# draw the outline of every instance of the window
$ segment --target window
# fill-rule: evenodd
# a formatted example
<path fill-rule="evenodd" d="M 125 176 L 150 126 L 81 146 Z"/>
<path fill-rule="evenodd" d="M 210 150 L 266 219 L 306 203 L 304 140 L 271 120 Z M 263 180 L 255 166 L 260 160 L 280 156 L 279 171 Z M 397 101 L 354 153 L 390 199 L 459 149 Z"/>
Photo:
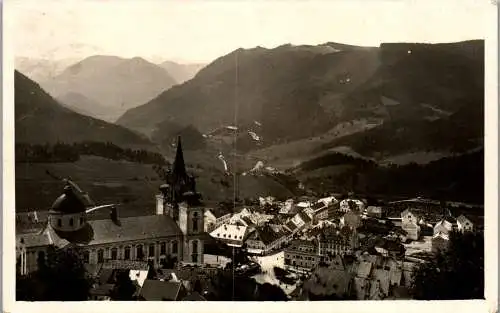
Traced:
<path fill-rule="evenodd" d="M 111 251 L 111 259 L 113 260 L 117 260 L 118 255 L 118 251 L 117 248 L 112 248 Z"/>
<path fill-rule="evenodd" d="M 198 218 L 199 220 L 198 214 L 199 213 L 195 212 L 193 214 L 192 224 L 193 223 L 192 227 L 193 231 L 194 232 L 198 232 Z"/>
<path fill-rule="evenodd" d="M 160 255 L 166 255 L 166 243 L 164 242 L 160 244 Z"/>
<path fill-rule="evenodd" d="M 80 217 L 79 221 L 80 219 L 80 225 L 83 225 L 84 224 L 84 220 L 83 217 Z"/>
<path fill-rule="evenodd" d="M 60 219 L 57 220 L 57 225 L 58 227 L 62 227 L 62 220 Z"/>
<path fill-rule="evenodd" d="M 176 241 L 175 240 L 172 244 L 172 252 L 173 254 L 177 254 L 178 252 L 178 246 Z"/>
<path fill-rule="evenodd" d="M 128 247 L 125 247 L 124 254 L 124 258 L 125 260 L 129 260 L 130 258 L 130 251 L 131 253 L 130 247 L 126 246 Z"/>
<path fill-rule="evenodd" d="M 104 261 L 104 251 L 103 249 L 99 249 L 97 255 L 98 253 L 98 263 L 103 263 Z"/>
<path fill-rule="evenodd" d="M 192 261 L 193 263 L 197 263 L 198 261 L 198 244 L 197 240 L 194 240 L 192 243 Z"/>
<path fill-rule="evenodd" d="M 198 244 L 197 240 L 194 240 L 192 243 L 192 249 L 193 253 L 198 253 Z"/>
<path fill-rule="evenodd" d="M 69 226 L 73 226 L 74 225 L 74 221 L 73 218 L 70 218 L 69 222 Z"/>
<path fill-rule="evenodd" d="M 150 244 L 149 249 L 149 257 L 154 257 L 155 255 L 155 246 L 154 244 Z"/>
<path fill-rule="evenodd" d="M 84 251 L 84 263 L 90 263 L 90 255 L 89 251 Z"/>
<path fill-rule="evenodd" d="M 144 258 L 143 248 L 142 245 L 137 245 L 136 248 L 136 259 L 141 260 Z"/>

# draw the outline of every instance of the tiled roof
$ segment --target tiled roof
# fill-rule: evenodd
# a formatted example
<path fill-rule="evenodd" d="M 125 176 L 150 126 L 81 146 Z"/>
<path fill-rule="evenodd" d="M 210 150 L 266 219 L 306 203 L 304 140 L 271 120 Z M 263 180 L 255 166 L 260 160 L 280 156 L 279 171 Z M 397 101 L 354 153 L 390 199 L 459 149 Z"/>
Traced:
<path fill-rule="evenodd" d="M 145 280 L 139 294 L 139 297 L 147 301 L 174 301 L 179 299 L 177 299 L 181 286 L 181 282 L 173 282 L 154 280 Z"/>
<path fill-rule="evenodd" d="M 466 223 L 467 222 L 472 222 L 471 220 L 464 215 L 460 215 L 457 219 L 458 222 L 462 224 Z"/>
<path fill-rule="evenodd" d="M 125 218 L 119 219 L 119 225 L 115 224 L 111 219 L 102 220 L 88 221 L 94 231 L 94 237 L 90 244 L 100 244 L 112 242 L 126 241 L 175 236 L 180 236 L 182 233 L 178 226 L 170 216 L 162 215 L 152 215 L 148 216 L 142 216 Z"/>
<path fill-rule="evenodd" d="M 23 237 L 26 247 L 43 246 L 52 244 L 58 247 L 63 247 L 70 243 L 86 245 L 95 245 L 120 242 L 131 241 L 183 235 L 178 226 L 171 217 L 164 215 L 151 215 L 147 216 L 141 216 L 122 218 L 116 223 L 109 219 L 88 221 L 87 225 L 78 231 L 67 233 L 58 232 L 48 226 L 41 234 L 31 234 L 19 235 L 19 239 Z"/>
<path fill-rule="evenodd" d="M 329 296 L 331 295 L 344 296 L 344 294 L 348 292 L 349 285 L 352 278 L 350 274 L 344 271 L 340 270 L 336 270 L 323 267 L 319 267 L 312 275 L 310 279 L 305 282 L 303 288 L 305 292 L 319 296 Z"/>
<path fill-rule="evenodd" d="M 291 247 L 305 246 L 312 247 L 316 247 L 316 244 L 312 241 L 296 239 L 297 240 L 293 240 L 291 244 Z"/>
<path fill-rule="evenodd" d="M 288 221 L 285 225 L 285 227 L 289 229 L 292 232 L 296 230 L 297 228 L 297 227 L 292 221 Z"/>
<path fill-rule="evenodd" d="M 378 206 L 368 206 L 367 208 L 367 212 L 370 213 L 381 213 L 382 211 L 382 207 Z"/>
<path fill-rule="evenodd" d="M 232 240 L 241 241 L 245 239 L 246 233 L 248 228 L 246 226 L 242 226 L 230 224 L 223 224 L 216 229 L 211 232 L 210 235 L 214 238 L 220 239 L 223 240 L 227 240 L 225 239 Z"/>
<path fill-rule="evenodd" d="M 110 283 L 111 278 L 113 277 L 114 269 L 106 268 L 102 268 L 98 275 L 99 276 L 98 279 L 100 284 L 105 284 Z"/>
<path fill-rule="evenodd" d="M 312 220 L 311 217 L 310 217 L 305 213 L 302 211 L 298 213 L 299 217 L 306 223 L 310 222 Z"/>
<path fill-rule="evenodd" d="M 22 244 L 23 241 L 24 246 L 28 248 L 33 247 L 49 246 L 52 243 L 50 239 L 45 232 L 42 233 L 35 233 L 21 234 L 16 236 L 16 244 Z"/>
<path fill-rule="evenodd" d="M 263 227 L 259 227 L 252 233 L 253 235 L 252 239 L 255 240 L 260 240 L 266 245 L 268 245 L 280 238 L 279 234 L 278 234 L 272 230 L 269 226 L 265 226 Z"/>
<path fill-rule="evenodd" d="M 315 203 L 313 206 L 312 204 L 312 209 L 315 211 L 325 208 L 327 206 L 322 202 L 319 202 Z"/>

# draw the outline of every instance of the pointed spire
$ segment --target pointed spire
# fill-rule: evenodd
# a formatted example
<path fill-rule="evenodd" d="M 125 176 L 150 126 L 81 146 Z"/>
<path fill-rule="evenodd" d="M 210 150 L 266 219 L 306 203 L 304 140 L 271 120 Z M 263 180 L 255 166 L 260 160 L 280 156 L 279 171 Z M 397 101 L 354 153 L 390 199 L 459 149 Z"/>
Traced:
<path fill-rule="evenodd" d="M 176 183 L 179 183 L 187 177 L 184 159 L 183 154 L 181 141 L 181 137 L 179 135 L 178 137 L 176 154 L 173 166 L 173 172 L 172 170 L 173 177 Z"/>

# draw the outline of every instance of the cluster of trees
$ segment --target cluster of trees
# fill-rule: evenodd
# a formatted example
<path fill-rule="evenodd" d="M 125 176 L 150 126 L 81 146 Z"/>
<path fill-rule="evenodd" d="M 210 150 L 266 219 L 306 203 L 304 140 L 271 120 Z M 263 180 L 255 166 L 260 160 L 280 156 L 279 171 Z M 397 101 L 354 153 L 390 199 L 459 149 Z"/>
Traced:
<path fill-rule="evenodd" d="M 15 150 L 16 158 L 16 162 L 21 163 L 48 163 L 71 162 L 75 162 L 79 160 L 80 156 L 85 155 L 91 155 L 98 156 L 113 160 L 123 160 L 137 163 L 150 164 L 165 164 L 166 160 L 161 154 L 144 150 L 135 150 L 128 148 L 124 149 L 110 142 L 82 142 L 78 143 L 34 144 L 20 143 L 16 143 Z"/>
<path fill-rule="evenodd" d="M 82 258 L 77 248 L 62 250 L 57 250 L 52 247 L 47 252 L 46 256 L 38 258 L 38 271 L 31 273 L 27 276 L 17 276 L 16 285 L 16 301 L 81 301 L 88 300 L 92 283 L 91 279 L 87 276 Z"/>
<path fill-rule="evenodd" d="M 414 298 L 420 300 L 453 300 L 476 299 L 484 299 L 484 235 L 481 233 L 467 233 L 463 234 L 455 232 L 450 235 L 450 244 L 448 249 L 437 254 L 431 261 L 420 266 L 415 272 L 412 289 Z"/>
<path fill-rule="evenodd" d="M 320 193 L 336 190 L 340 192 L 354 191 L 361 194 L 370 195 L 396 195 L 410 197 L 419 194 L 427 198 L 440 199 L 478 203 L 484 203 L 484 153 L 483 150 L 476 152 L 453 157 L 444 158 L 427 164 L 420 164 L 412 163 L 404 165 L 378 166 L 370 166 L 370 162 L 363 160 L 353 160 L 349 157 L 331 156 L 316 159 L 301 166 L 311 170 L 342 163 L 350 166 L 347 170 L 334 174 L 327 174 L 316 177 L 305 177 L 304 182 L 306 186 Z"/>

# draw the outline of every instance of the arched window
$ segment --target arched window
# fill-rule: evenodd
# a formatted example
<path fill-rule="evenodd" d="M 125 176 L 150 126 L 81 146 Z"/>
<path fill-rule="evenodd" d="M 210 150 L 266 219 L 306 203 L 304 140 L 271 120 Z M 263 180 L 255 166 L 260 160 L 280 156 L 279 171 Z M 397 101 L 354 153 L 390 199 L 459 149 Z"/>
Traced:
<path fill-rule="evenodd" d="M 69 222 L 69 226 L 73 226 L 74 225 L 74 221 L 73 218 L 70 218 Z"/>
<path fill-rule="evenodd" d="M 198 221 L 199 217 L 197 212 L 195 212 L 193 213 L 192 224 L 192 228 L 193 232 L 198 232 Z"/>
<path fill-rule="evenodd" d="M 90 263 L 90 252 L 88 251 L 84 251 L 83 257 L 84 261 L 84 263 L 88 263 L 86 264 Z"/>
<path fill-rule="evenodd" d="M 103 263 L 104 261 L 104 251 L 103 249 L 99 249 L 97 253 L 98 259 L 98 263 Z"/>
<path fill-rule="evenodd" d="M 164 242 L 160 243 L 160 255 L 166 255 L 166 244 L 167 243 Z"/>
<path fill-rule="evenodd" d="M 173 241 L 172 246 L 172 252 L 173 254 L 177 254 L 178 252 L 178 246 L 177 241 Z"/>
<path fill-rule="evenodd" d="M 148 256 L 150 257 L 154 257 L 155 255 L 155 246 L 154 244 L 150 244 L 149 247 Z"/>
<path fill-rule="evenodd" d="M 118 255 L 118 251 L 117 248 L 112 248 L 111 251 L 111 259 L 113 260 L 117 260 Z"/>
<path fill-rule="evenodd" d="M 129 246 L 127 246 L 126 248 L 125 246 L 124 254 L 124 258 L 125 260 L 129 260 L 130 258 L 130 254 L 131 250 Z"/>
<path fill-rule="evenodd" d="M 143 246 L 141 245 L 137 245 L 136 248 L 136 259 L 141 260 L 144 258 Z"/>

